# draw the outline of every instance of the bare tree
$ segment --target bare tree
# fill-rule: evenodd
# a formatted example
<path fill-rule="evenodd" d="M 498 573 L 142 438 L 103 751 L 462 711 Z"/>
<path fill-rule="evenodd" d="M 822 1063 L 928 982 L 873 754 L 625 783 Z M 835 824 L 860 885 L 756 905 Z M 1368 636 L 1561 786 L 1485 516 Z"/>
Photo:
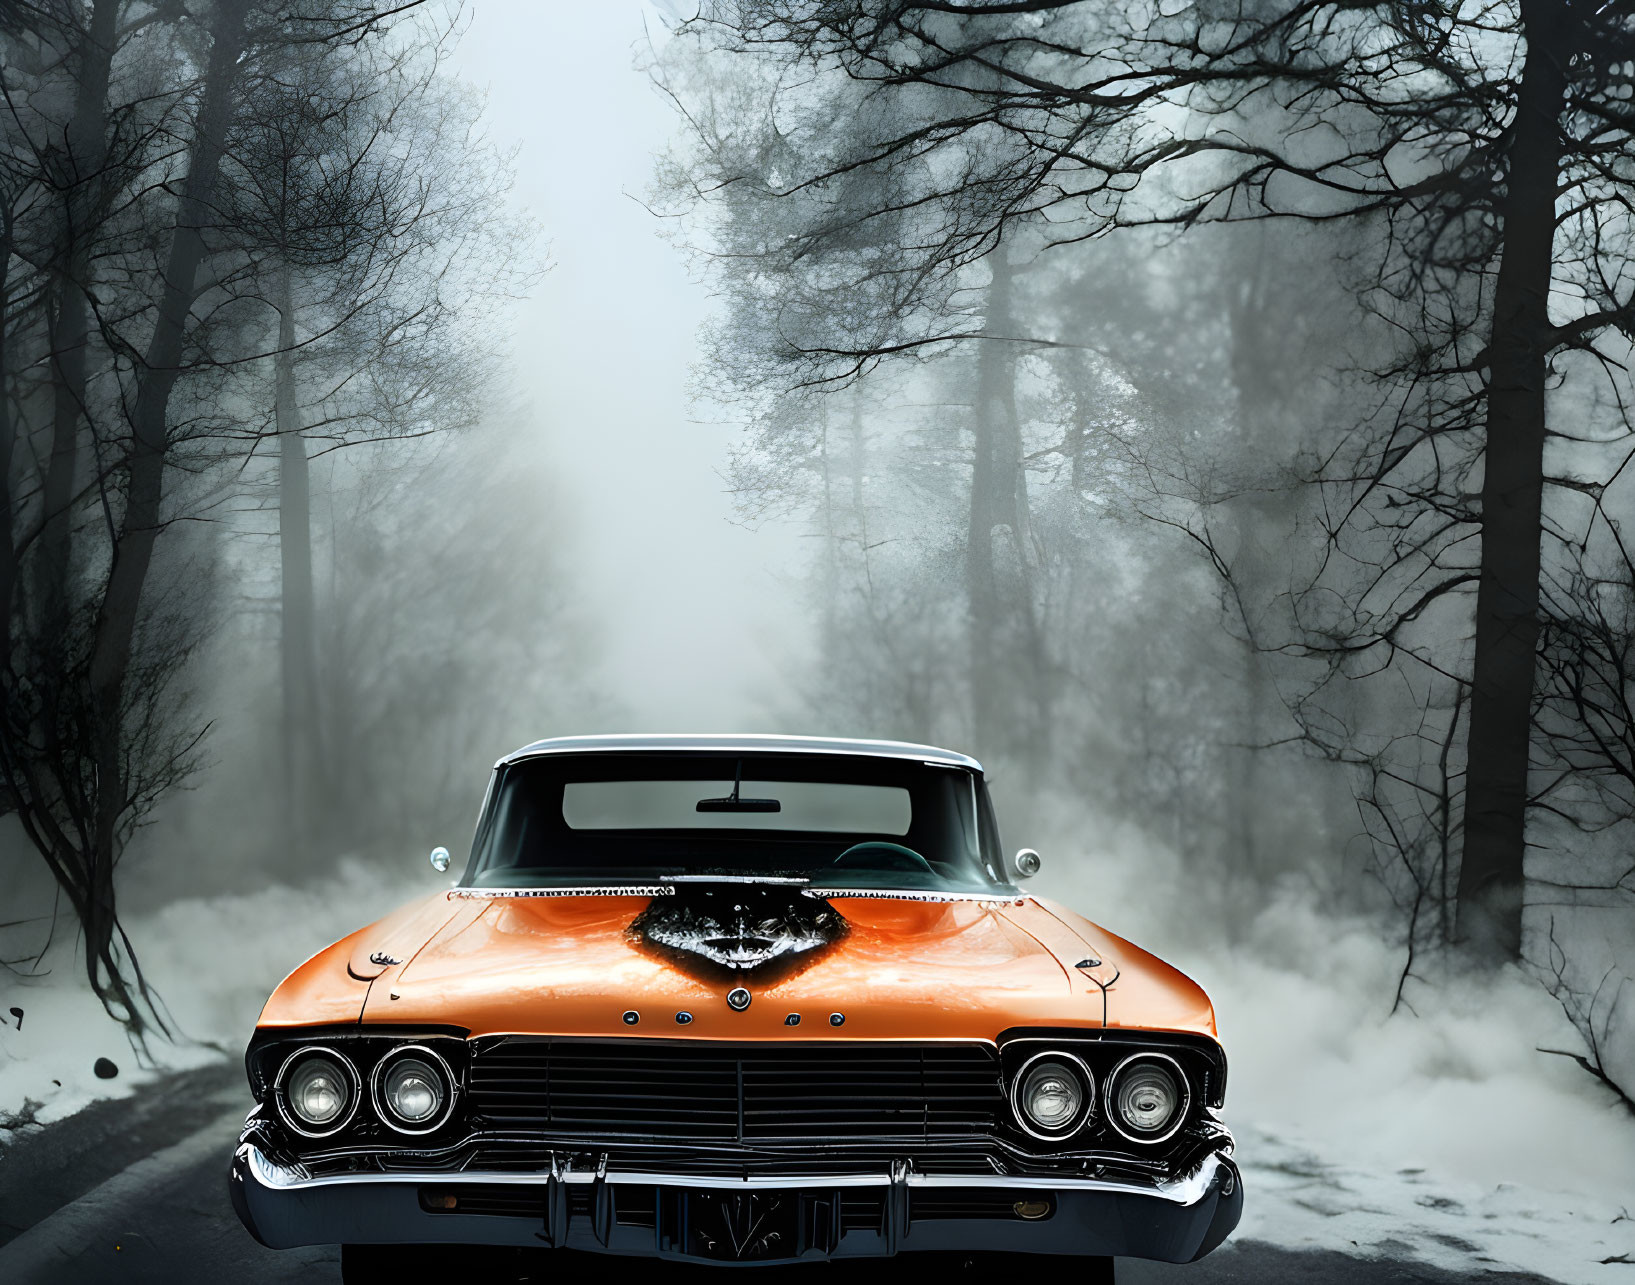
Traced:
<path fill-rule="evenodd" d="M 509 181 L 509 161 L 484 143 L 477 125 L 478 104 L 438 79 L 445 32 L 434 28 L 384 49 L 322 44 L 293 46 L 260 77 L 233 141 L 241 178 L 234 191 L 233 220 L 255 265 L 255 286 L 276 319 L 276 333 L 267 337 L 273 376 L 272 418 L 265 428 L 275 438 L 281 589 L 282 752 L 288 822 L 297 838 L 310 839 L 318 818 L 335 813 L 328 786 L 336 779 L 319 704 L 319 628 L 313 570 L 311 451 L 468 426 L 475 421 L 495 350 L 478 342 L 479 326 L 495 301 L 524 290 L 538 270 L 530 229 L 502 217 L 501 197 Z"/>
<path fill-rule="evenodd" d="M 91 989 L 137 1038 L 164 1022 L 117 916 L 114 871 L 131 834 L 159 797 L 193 771 L 204 727 L 186 699 L 186 662 L 209 627 L 211 605 L 196 541 L 166 532 L 211 498 L 207 472 L 234 417 L 218 396 L 243 352 L 244 323 L 236 308 L 252 265 L 228 212 L 240 174 L 232 143 L 247 94 L 277 51 L 304 45 L 355 45 L 383 38 L 383 25 L 368 5 L 336 4 L 302 16 L 263 10 L 249 0 L 219 0 L 195 15 L 178 7 L 109 4 L 35 6 L 3 26 L 6 183 L 5 385 L 7 474 L 4 717 L 0 721 L 0 771 L 5 803 L 51 870 L 81 928 Z"/>
<path fill-rule="evenodd" d="M 764 322 L 774 352 L 797 379 L 841 379 L 892 354 L 931 351 L 977 332 L 961 302 L 972 271 L 1017 230 L 1048 224 L 1061 242 L 1125 225 L 1243 219 L 1370 220 L 1380 233 L 1366 279 L 1380 317 L 1402 337 L 1400 354 L 1379 373 L 1413 394 L 1380 452 L 1355 451 L 1345 464 L 1375 471 L 1350 511 L 1368 523 L 1388 504 L 1432 515 L 1395 544 L 1386 564 L 1416 586 L 1367 616 L 1364 635 L 1335 645 L 1391 654 L 1431 606 L 1445 599 L 1473 622 L 1464 833 L 1458 878 L 1460 930 L 1475 948 L 1502 958 L 1519 953 L 1545 468 L 1547 373 L 1562 355 L 1629 330 L 1624 240 L 1606 220 L 1627 196 L 1625 66 L 1634 36 L 1623 13 L 1551 0 L 1522 0 L 1476 17 L 1458 9 L 1310 4 L 1250 13 L 1201 2 L 1154 16 L 1083 3 L 825 5 L 771 1 L 710 5 L 681 34 L 753 63 L 776 156 L 678 90 L 697 127 L 696 190 L 735 207 L 789 205 L 794 227 L 756 256 L 756 272 L 794 281 Z M 853 303 L 822 318 L 807 308 L 814 280 Z M 838 101 L 856 107 L 851 134 L 838 143 L 829 127 Z M 858 257 L 889 226 L 897 255 Z M 1564 320 L 1550 316 L 1550 293 L 1577 300 Z M 1438 453 L 1459 450 L 1458 468 L 1438 472 Z"/>

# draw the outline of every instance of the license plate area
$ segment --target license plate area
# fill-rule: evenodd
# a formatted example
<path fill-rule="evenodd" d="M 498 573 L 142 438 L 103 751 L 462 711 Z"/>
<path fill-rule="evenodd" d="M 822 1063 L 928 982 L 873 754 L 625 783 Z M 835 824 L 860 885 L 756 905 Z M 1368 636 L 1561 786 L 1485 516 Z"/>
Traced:
<path fill-rule="evenodd" d="M 661 1188 L 658 1201 L 658 1231 L 661 1248 L 672 1254 L 710 1262 L 766 1263 L 796 1259 L 815 1249 L 832 1253 L 841 1231 L 840 1193 L 755 1188 L 694 1190 Z"/>

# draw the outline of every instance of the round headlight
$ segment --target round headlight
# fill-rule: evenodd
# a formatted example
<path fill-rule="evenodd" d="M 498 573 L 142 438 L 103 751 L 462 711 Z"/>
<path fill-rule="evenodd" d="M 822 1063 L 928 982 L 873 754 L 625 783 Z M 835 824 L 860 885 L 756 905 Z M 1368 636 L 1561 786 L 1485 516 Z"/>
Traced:
<path fill-rule="evenodd" d="M 1093 1083 L 1088 1070 L 1078 1060 L 1067 1055 L 1041 1054 L 1024 1065 L 1015 1080 L 1012 1097 L 1018 1120 L 1027 1131 L 1038 1136 L 1059 1137 L 1080 1123 L 1093 1096 Z"/>
<path fill-rule="evenodd" d="M 418 1059 L 406 1057 L 394 1063 L 384 1079 L 384 1097 L 389 1109 L 400 1120 L 409 1124 L 421 1124 L 435 1115 L 442 1105 L 443 1091 L 436 1072 L 426 1063 Z"/>
<path fill-rule="evenodd" d="M 429 1132 L 442 1124 L 451 1105 L 451 1080 L 446 1063 L 435 1053 L 421 1046 L 405 1046 L 391 1052 L 378 1066 L 375 1075 L 376 1102 L 383 1119 L 399 1131 L 411 1133 Z"/>
<path fill-rule="evenodd" d="M 338 1131 L 349 1119 L 356 1105 L 356 1077 L 350 1066 L 337 1055 L 322 1049 L 302 1049 L 288 1058 L 279 1077 L 286 1118 L 294 1129 L 310 1136 L 323 1136 Z"/>
<path fill-rule="evenodd" d="M 1190 1099 L 1186 1080 L 1178 1064 L 1166 1055 L 1150 1054 L 1129 1058 L 1116 1070 L 1109 1084 L 1109 1117 L 1119 1132 L 1132 1141 L 1157 1142 L 1166 1140 L 1178 1130 Z"/>

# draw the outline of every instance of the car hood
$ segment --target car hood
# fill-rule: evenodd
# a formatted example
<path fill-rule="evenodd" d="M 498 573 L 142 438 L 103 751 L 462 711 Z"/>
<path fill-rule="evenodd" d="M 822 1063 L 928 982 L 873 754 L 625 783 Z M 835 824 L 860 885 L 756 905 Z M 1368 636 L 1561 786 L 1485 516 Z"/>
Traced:
<path fill-rule="evenodd" d="M 855 1039 L 996 1039 L 1003 1031 L 1027 1027 L 1123 1027 L 1215 1034 L 1214 1014 L 1201 988 L 1162 961 L 1064 909 L 1039 899 L 925 901 L 869 896 L 799 899 L 799 891 L 717 888 L 707 903 L 684 889 L 680 897 L 490 895 L 457 890 L 418 901 L 314 957 L 280 986 L 261 1017 L 263 1028 L 335 1021 L 461 1028 L 473 1036 L 508 1033 L 753 1040 L 835 1037 Z M 732 991 L 748 992 L 746 1007 L 728 1003 Z"/>

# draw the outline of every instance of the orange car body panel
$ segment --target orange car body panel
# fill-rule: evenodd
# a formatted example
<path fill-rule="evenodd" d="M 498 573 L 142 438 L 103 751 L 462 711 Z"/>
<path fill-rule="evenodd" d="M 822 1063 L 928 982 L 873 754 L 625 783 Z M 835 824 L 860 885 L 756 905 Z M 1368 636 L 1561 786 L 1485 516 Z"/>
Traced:
<path fill-rule="evenodd" d="M 1029 895 L 997 901 L 932 902 L 838 897 L 831 904 L 847 920 L 848 934 L 790 976 L 749 986 L 754 1000 L 740 1013 L 724 999 L 734 983 L 705 980 L 643 949 L 627 930 L 649 901 L 644 897 L 473 897 L 458 890 L 425 896 L 312 957 L 279 985 L 259 1018 L 261 1029 L 352 1023 L 454 1027 L 471 1035 L 655 1036 L 707 1040 L 915 1039 L 990 1040 L 1019 1027 L 1117 1028 L 1217 1036 L 1213 1010 L 1201 987 L 1166 963 L 1065 908 Z"/>

